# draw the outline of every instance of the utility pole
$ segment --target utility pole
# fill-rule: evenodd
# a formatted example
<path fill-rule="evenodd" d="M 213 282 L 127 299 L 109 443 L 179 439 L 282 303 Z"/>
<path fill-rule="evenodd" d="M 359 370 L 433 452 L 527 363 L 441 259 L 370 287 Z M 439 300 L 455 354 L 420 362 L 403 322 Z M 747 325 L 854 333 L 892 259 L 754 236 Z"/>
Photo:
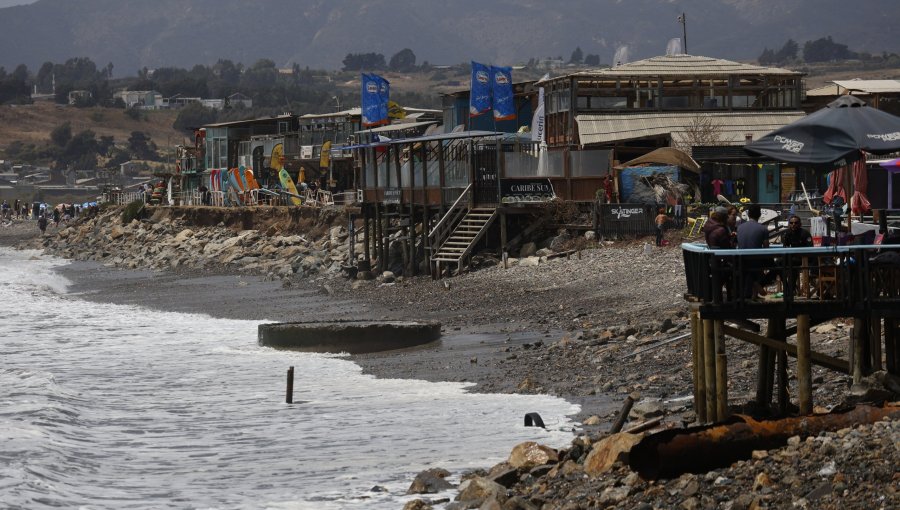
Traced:
<path fill-rule="evenodd" d="M 678 15 L 677 21 L 683 25 L 683 48 L 684 54 L 688 54 L 687 46 L 686 25 L 686 14 L 683 12 L 679 17 Z"/>

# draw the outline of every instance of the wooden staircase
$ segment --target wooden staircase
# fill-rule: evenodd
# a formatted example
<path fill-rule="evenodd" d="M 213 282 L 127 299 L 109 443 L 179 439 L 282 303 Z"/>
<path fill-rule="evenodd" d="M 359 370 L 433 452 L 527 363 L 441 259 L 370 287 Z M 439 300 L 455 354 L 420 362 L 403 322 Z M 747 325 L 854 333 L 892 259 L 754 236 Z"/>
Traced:
<path fill-rule="evenodd" d="M 477 243 L 485 234 L 497 216 L 496 208 L 486 207 L 467 209 L 462 218 L 446 239 L 431 257 L 431 261 L 435 266 L 436 274 L 440 277 L 444 265 L 455 263 L 457 268 L 457 273 L 461 273 L 472 250 Z"/>

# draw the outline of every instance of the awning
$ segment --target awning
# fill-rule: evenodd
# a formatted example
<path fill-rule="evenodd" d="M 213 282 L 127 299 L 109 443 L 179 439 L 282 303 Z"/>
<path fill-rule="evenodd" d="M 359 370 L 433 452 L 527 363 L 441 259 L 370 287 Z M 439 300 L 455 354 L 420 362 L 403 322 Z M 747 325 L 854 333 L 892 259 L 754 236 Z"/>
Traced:
<path fill-rule="evenodd" d="M 678 149 L 669 147 L 663 147 L 655 150 L 649 153 L 619 165 L 614 168 L 618 169 L 653 164 L 660 164 L 674 166 L 695 172 L 700 172 L 700 165 L 695 161 L 689 155 Z"/>
<path fill-rule="evenodd" d="M 400 123 L 387 125 L 368 129 L 359 131 L 355 133 L 367 134 L 365 133 L 374 134 L 401 131 L 423 127 L 439 123 L 436 121 L 428 121 L 424 122 Z"/>
<path fill-rule="evenodd" d="M 774 130 L 806 117 L 803 111 L 775 112 L 706 112 L 680 112 L 619 114 L 607 115 L 578 115 L 576 119 L 581 145 L 604 144 L 658 136 L 671 135 L 672 141 L 675 145 L 691 145 L 689 129 L 697 118 L 709 117 L 717 126 L 718 141 L 724 145 L 744 145 L 748 134 L 755 140 Z"/>

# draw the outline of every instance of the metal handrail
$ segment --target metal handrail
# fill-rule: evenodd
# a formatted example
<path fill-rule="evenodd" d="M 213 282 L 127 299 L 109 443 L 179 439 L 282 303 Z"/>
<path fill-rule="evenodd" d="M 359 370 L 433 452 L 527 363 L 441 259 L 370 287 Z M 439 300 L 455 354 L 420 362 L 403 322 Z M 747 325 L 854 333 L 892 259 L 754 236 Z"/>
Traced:
<path fill-rule="evenodd" d="M 470 183 L 463 191 L 457 199 L 451 206 L 448 211 L 438 222 L 429 234 L 429 238 L 433 238 L 436 233 L 443 227 L 445 223 L 454 211 L 457 211 L 459 204 L 471 191 L 472 187 L 472 183 Z M 454 215 L 458 217 L 458 214 Z"/>

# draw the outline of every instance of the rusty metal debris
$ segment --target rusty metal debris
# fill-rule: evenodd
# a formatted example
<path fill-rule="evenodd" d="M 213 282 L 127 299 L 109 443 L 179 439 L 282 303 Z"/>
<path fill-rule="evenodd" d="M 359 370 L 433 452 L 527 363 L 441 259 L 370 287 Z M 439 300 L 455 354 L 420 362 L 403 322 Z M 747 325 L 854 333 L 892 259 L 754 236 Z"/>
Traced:
<path fill-rule="evenodd" d="M 629 465 L 645 479 L 673 478 L 685 473 L 702 473 L 718 468 L 727 466 L 739 460 L 749 459 L 754 450 L 766 450 L 784 446 L 791 436 L 809 437 L 824 431 L 834 431 L 851 426 L 876 422 L 889 416 L 900 417 L 900 406 L 873 407 L 860 405 L 844 412 L 759 421 L 744 415 L 735 415 L 725 422 L 713 425 L 663 431 L 646 437 L 631 450 L 629 457 Z"/>

